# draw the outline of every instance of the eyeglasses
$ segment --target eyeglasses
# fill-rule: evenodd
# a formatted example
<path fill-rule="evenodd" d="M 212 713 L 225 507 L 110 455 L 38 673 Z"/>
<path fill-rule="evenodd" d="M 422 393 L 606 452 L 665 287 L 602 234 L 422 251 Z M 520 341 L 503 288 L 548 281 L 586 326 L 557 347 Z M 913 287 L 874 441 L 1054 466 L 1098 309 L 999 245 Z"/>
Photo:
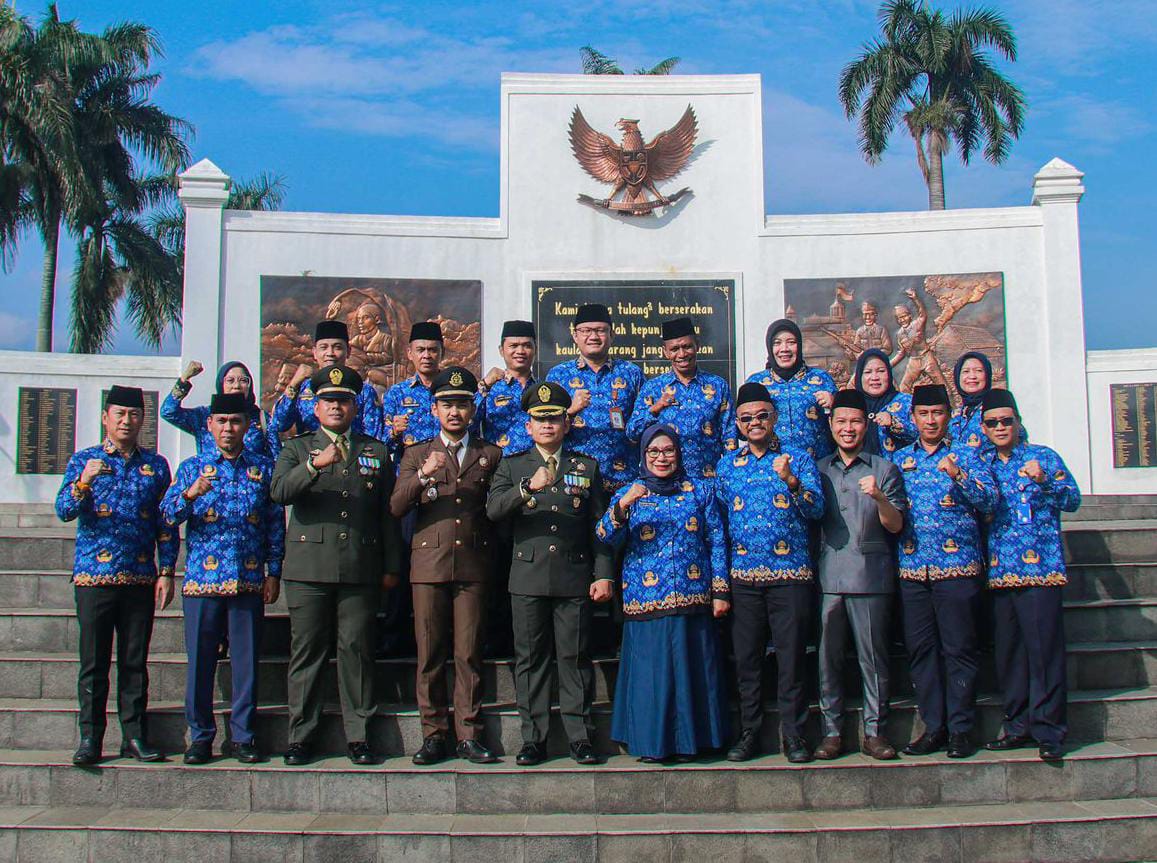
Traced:
<path fill-rule="evenodd" d="M 605 336 L 609 334 L 610 328 L 605 326 L 601 327 L 589 327 L 581 326 L 575 328 L 575 333 L 584 338 L 588 338 L 596 336 Z"/>
<path fill-rule="evenodd" d="M 654 459 L 663 458 L 674 458 L 678 455 L 675 447 L 653 448 L 648 447 L 644 453 L 649 457 Z"/>
<path fill-rule="evenodd" d="M 743 424 L 749 424 L 752 422 L 757 420 L 763 422 L 768 421 L 772 413 L 766 409 L 752 414 L 742 414 L 737 416 L 738 421 Z"/>
<path fill-rule="evenodd" d="M 1015 417 L 1001 417 L 999 418 L 987 419 L 983 420 L 983 425 L 990 429 L 995 429 L 999 427 L 1006 428 L 1014 426 L 1016 422 Z"/>

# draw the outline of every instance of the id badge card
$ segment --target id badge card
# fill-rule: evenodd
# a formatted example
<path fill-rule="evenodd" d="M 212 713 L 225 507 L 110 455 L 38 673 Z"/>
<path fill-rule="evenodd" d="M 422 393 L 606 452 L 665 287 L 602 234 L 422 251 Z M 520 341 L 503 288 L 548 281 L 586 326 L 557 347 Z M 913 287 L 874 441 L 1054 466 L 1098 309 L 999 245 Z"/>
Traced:
<path fill-rule="evenodd" d="M 1032 511 L 1027 494 L 1022 492 L 1019 496 L 1018 502 L 1016 506 L 1016 513 L 1018 524 L 1030 524 L 1032 521 Z"/>
<path fill-rule="evenodd" d="M 618 431 L 624 431 L 626 427 L 625 415 L 623 409 L 618 407 L 612 407 L 610 410 L 610 415 L 611 427 Z"/>

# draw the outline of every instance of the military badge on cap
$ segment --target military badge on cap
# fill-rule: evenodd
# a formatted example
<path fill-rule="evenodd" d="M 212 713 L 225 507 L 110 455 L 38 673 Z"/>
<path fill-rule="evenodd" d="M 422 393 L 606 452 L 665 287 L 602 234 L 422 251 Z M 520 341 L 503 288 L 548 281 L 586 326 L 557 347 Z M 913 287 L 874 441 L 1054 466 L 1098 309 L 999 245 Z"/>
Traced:
<path fill-rule="evenodd" d="M 331 369 L 328 376 L 331 383 L 336 386 L 341 384 L 343 375 L 340 369 L 335 367 Z"/>
<path fill-rule="evenodd" d="M 521 407 L 534 418 L 555 417 L 562 416 L 571 405 L 571 396 L 559 383 L 547 382 L 533 389 L 528 388 L 523 392 Z"/>
<path fill-rule="evenodd" d="M 476 377 L 467 369 L 459 366 L 454 366 L 445 370 L 435 377 L 431 385 L 430 390 L 435 399 L 472 399 L 479 388 Z"/>
<path fill-rule="evenodd" d="M 361 392 L 363 384 L 361 376 L 355 371 L 343 365 L 331 365 L 316 372 L 310 379 L 311 387 L 316 396 L 332 398 L 354 398 Z"/>

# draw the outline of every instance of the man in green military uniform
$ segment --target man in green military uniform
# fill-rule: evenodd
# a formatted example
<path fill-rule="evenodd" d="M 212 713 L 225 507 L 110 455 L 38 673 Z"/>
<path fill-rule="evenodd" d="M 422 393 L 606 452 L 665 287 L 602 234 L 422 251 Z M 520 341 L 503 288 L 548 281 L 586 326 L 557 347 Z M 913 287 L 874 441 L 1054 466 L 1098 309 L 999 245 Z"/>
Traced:
<path fill-rule="evenodd" d="M 289 662 L 289 746 L 284 760 L 290 766 L 310 763 L 322 710 L 322 673 L 326 667 L 336 624 L 338 684 L 349 757 L 356 764 L 372 764 L 376 760 L 368 742 L 369 723 L 374 711 L 374 627 L 381 589 L 395 587 L 401 566 L 402 542 L 397 521 L 389 514 L 389 500 L 395 479 L 386 446 L 377 439 L 351 431 L 363 379 L 344 365 L 323 368 L 311 378 L 319 429 L 290 440 L 282 451 L 272 479 L 271 496 L 278 503 L 291 507 L 282 577 L 291 622 L 291 654 Z"/>
<path fill-rule="evenodd" d="M 581 765 L 599 763 L 590 742 L 590 713 L 594 690 L 594 672 L 588 653 L 592 601 L 608 601 L 612 594 L 612 553 L 609 546 L 594 541 L 594 528 L 608 504 L 597 460 L 563 447 L 570 422 L 566 412 L 572 400 L 566 390 L 555 382 L 526 387 L 521 404 L 530 417 L 525 425 L 535 445 L 523 453 L 503 458 L 493 479 L 486 512 L 493 522 L 510 519 L 514 548 L 509 580 L 514 634 L 516 691 L 524 744 L 515 761 L 524 767 L 545 761 L 549 721 L 552 647 L 557 659 L 561 718 L 570 743 L 570 756 Z"/>

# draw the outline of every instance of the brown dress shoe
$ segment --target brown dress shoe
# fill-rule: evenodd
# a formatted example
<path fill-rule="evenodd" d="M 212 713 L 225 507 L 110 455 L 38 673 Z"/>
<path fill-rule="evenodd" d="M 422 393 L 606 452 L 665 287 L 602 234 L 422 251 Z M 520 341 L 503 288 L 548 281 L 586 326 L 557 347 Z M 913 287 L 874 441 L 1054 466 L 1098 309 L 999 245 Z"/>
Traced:
<path fill-rule="evenodd" d="M 877 760 L 892 760 L 897 758 L 897 754 L 895 750 L 883 736 L 864 736 L 862 744 L 862 749 L 863 753 Z"/>
<path fill-rule="evenodd" d="M 822 739 L 819 745 L 813 753 L 816 759 L 825 760 L 832 760 L 838 757 L 842 751 L 842 744 L 840 736 L 830 736 Z"/>

